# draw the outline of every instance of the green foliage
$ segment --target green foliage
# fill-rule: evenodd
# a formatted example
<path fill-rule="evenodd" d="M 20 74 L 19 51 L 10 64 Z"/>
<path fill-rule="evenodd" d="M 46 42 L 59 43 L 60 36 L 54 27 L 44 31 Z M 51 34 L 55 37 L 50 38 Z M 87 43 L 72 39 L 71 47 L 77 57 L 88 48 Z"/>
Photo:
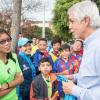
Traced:
<path fill-rule="evenodd" d="M 73 34 L 69 33 L 68 24 L 68 17 L 67 12 L 70 6 L 71 6 L 77 2 L 81 1 L 79 0 L 57 0 L 55 5 L 54 12 L 53 24 L 54 28 L 59 36 L 62 37 L 63 37 L 67 40 L 65 41 L 70 41 L 72 37 L 72 35 Z"/>
<path fill-rule="evenodd" d="M 99 13 L 100 11 L 100 0 L 93 0 L 97 5 L 99 9 Z"/>
<path fill-rule="evenodd" d="M 22 31 L 24 36 L 30 38 L 31 36 L 31 34 L 38 37 L 42 37 L 42 27 L 34 26 L 32 27 L 27 28 L 29 29 L 23 29 Z M 46 27 L 45 30 L 45 35 L 48 40 L 52 39 L 53 34 L 50 28 Z"/>
<path fill-rule="evenodd" d="M 53 33 L 50 28 L 46 27 L 45 31 L 45 35 L 48 40 L 51 40 L 53 36 Z"/>

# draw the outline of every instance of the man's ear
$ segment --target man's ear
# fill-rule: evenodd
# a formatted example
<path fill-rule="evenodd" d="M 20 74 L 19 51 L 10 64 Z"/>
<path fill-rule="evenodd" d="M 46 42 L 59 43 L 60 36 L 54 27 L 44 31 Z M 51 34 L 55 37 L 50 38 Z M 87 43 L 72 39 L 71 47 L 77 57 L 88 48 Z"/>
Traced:
<path fill-rule="evenodd" d="M 89 26 L 90 24 L 90 18 L 89 17 L 85 17 L 84 20 L 84 22 L 85 26 Z"/>

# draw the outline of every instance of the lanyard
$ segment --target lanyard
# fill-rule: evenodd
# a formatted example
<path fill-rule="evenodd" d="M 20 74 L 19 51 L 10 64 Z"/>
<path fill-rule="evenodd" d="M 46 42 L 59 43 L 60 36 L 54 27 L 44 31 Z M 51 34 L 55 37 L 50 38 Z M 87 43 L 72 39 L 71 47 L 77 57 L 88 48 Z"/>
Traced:
<path fill-rule="evenodd" d="M 49 80 L 46 80 L 44 76 L 42 75 L 43 78 L 47 85 L 48 90 L 47 88 L 48 92 L 48 98 L 51 98 L 52 94 L 52 84 L 50 80 L 50 76 L 49 75 Z"/>

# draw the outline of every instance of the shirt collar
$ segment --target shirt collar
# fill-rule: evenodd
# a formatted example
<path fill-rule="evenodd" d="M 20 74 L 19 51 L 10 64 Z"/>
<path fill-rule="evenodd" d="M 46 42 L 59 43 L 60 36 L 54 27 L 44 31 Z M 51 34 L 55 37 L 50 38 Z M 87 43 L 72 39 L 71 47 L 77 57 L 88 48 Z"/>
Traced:
<path fill-rule="evenodd" d="M 88 47 L 89 44 L 98 37 L 100 36 L 100 28 L 98 29 L 85 39 L 83 45 L 84 43 L 84 47 Z"/>

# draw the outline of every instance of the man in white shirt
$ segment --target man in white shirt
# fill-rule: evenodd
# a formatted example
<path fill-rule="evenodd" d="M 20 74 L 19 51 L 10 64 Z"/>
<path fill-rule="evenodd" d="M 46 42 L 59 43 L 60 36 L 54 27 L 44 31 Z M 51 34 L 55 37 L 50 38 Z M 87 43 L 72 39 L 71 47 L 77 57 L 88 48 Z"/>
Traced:
<path fill-rule="evenodd" d="M 78 100 L 100 100 L 100 66 L 100 32 L 100 20 L 99 11 L 96 4 L 93 2 L 89 0 L 86 0 L 73 5 L 68 11 L 69 19 L 69 26 L 70 30 L 73 34 L 75 37 L 76 35 L 80 38 L 84 40 L 84 49 L 82 61 L 80 66 L 79 73 L 77 75 L 73 75 L 75 80 L 77 81 L 77 85 L 76 85 L 71 81 L 70 81 L 67 83 L 63 82 L 63 90 L 65 93 L 66 94 L 70 94 L 76 96 Z"/>

